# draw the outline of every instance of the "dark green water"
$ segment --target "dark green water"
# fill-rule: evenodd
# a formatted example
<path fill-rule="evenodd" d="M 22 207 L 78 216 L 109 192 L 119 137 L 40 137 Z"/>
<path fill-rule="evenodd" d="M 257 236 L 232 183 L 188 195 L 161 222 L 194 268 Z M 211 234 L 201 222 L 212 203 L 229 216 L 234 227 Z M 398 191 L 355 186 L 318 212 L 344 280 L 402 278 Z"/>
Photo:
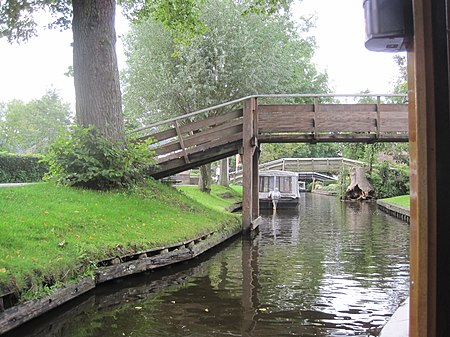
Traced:
<path fill-rule="evenodd" d="M 126 336 L 146 337 L 151 336 L 372 336 L 377 336 L 380 328 L 408 295 L 409 271 L 409 226 L 378 211 L 374 204 L 343 203 L 333 197 L 305 194 L 297 211 L 263 215 L 264 221 L 255 240 L 236 239 L 190 264 L 173 267 L 163 272 L 148 273 L 135 277 L 111 283 L 81 298 L 74 304 L 67 305 L 23 327 L 7 336 L 101 337 Z"/>

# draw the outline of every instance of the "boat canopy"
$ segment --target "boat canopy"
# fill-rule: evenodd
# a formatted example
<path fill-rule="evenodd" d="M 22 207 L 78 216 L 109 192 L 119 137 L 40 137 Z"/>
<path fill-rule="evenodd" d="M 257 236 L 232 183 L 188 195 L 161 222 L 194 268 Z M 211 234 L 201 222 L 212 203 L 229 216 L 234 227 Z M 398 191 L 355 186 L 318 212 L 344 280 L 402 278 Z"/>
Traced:
<path fill-rule="evenodd" d="M 278 188 L 282 198 L 299 198 L 298 173 L 289 171 L 273 170 L 269 170 L 265 171 L 259 171 L 259 190 L 260 198 L 268 198 L 270 192 Z"/>

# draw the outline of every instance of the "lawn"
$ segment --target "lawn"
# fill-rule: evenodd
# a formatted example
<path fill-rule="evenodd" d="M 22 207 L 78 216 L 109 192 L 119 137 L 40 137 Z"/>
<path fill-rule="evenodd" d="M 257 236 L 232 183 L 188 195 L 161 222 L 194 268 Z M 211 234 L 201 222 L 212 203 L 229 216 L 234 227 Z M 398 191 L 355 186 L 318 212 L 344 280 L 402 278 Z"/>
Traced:
<path fill-rule="evenodd" d="M 403 196 L 398 196 L 384 199 L 380 199 L 383 201 L 401 206 L 409 209 L 410 205 L 410 196 L 408 195 L 401 195 Z"/>
<path fill-rule="evenodd" d="M 21 297 L 33 296 L 47 286 L 66 282 L 92 272 L 95 267 L 94 262 L 113 256 L 149 248 L 158 247 L 195 237 L 213 230 L 225 230 L 240 226 L 240 217 L 223 211 L 233 203 L 235 199 L 226 199 L 222 202 L 214 193 L 210 196 L 194 192 L 179 192 L 174 188 L 152 181 L 148 186 L 134 191 L 118 192 L 99 192 L 56 186 L 50 183 L 42 183 L 28 186 L 11 188 L 0 188 L 0 294 L 11 290 L 17 292 L 28 289 Z"/>

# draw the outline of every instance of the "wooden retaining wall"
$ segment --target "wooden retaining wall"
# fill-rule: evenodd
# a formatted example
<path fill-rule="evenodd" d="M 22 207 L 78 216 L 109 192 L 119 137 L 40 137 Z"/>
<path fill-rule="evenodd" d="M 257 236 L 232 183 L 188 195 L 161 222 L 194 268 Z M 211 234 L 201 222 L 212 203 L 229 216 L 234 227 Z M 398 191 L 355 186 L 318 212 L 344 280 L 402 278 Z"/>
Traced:
<path fill-rule="evenodd" d="M 396 205 L 379 200 L 377 200 L 377 204 L 379 209 L 384 212 L 399 219 L 408 223 L 409 225 L 410 221 L 410 213 L 409 209 L 398 205 Z"/>
<path fill-rule="evenodd" d="M 74 284 L 66 285 L 56 290 L 51 294 L 38 300 L 33 300 L 8 307 L 0 306 L 0 334 L 7 332 L 85 293 L 94 288 L 99 284 L 115 279 L 134 274 L 163 267 L 180 262 L 192 259 L 236 235 L 241 232 L 240 228 L 234 230 L 219 232 L 211 232 L 196 238 L 164 247 L 156 248 L 116 257 L 104 260 L 97 263 L 98 268 L 95 272 L 94 277 L 87 277 Z M 8 302 L 7 298 L 12 294 L 6 294 L 0 297 L 0 304 Z"/>

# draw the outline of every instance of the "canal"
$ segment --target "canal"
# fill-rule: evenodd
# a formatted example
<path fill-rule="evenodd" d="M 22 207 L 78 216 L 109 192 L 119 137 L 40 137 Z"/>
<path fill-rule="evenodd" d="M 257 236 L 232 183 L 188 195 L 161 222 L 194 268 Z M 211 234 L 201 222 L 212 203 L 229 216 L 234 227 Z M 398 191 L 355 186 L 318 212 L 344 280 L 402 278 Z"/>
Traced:
<path fill-rule="evenodd" d="M 112 282 L 22 327 L 6 336 L 45 337 L 184 336 L 377 336 L 381 328 L 403 300 L 407 298 L 409 290 L 409 225 L 380 212 L 373 203 L 343 203 L 336 198 L 307 193 L 303 195 L 298 210 L 288 212 L 279 210 L 277 214 L 265 213 L 259 232 L 253 240 L 237 238 L 206 254 L 194 262 L 174 266 L 161 272 L 148 272 L 138 276 Z"/>

